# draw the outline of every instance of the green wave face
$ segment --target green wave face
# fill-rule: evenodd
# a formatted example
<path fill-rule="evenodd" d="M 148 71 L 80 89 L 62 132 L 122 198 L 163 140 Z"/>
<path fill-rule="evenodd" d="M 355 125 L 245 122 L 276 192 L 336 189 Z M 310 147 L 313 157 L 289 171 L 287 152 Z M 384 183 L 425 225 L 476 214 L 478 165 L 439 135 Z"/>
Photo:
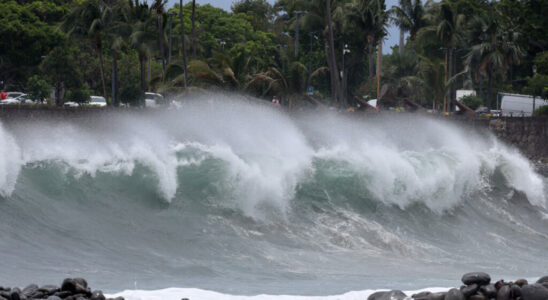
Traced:
<path fill-rule="evenodd" d="M 23 286 L 30 280 L 43 284 L 60 282 L 66 276 L 82 276 L 110 291 L 132 288 L 196 287 L 234 293 L 267 293 L 328 294 L 371 288 L 449 286 L 465 271 L 482 269 L 496 276 L 539 276 L 547 262 L 544 254 L 548 248 L 548 225 L 545 193 L 548 182 L 517 152 L 485 133 L 477 133 L 442 122 L 414 116 L 367 120 L 320 113 L 288 116 L 276 110 L 234 100 L 221 95 L 188 103 L 181 110 L 135 115 L 112 115 L 86 121 L 32 121 L 4 124 L 0 127 L 0 254 L 0 283 Z"/>

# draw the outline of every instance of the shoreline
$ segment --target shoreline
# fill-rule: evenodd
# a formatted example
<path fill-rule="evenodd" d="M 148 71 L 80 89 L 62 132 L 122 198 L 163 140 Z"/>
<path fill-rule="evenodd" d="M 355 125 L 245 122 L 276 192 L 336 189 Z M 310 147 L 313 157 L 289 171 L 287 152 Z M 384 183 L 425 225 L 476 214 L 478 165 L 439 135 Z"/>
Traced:
<path fill-rule="evenodd" d="M 35 284 L 30 284 L 22 289 L 16 287 L 10 288 L 0 286 L 0 300 L 40 299 L 55 300 L 63 299 L 70 300 L 163 300 L 191 300 L 198 299 L 202 300 L 219 299 L 242 300 L 299 299 L 333 300 L 338 299 L 342 300 L 355 299 L 380 300 L 516 300 L 548 300 L 548 276 L 544 276 L 535 281 L 530 282 L 526 279 L 521 278 L 514 281 L 508 281 L 500 280 L 493 282 L 489 274 L 482 272 L 471 272 L 463 275 L 461 279 L 463 286 L 451 288 L 433 287 L 408 291 L 379 289 L 373 290 L 352 291 L 339 295 L 317 296 L 283 295 L 271 295 L 263 294 L 248 296 L 227 294 L 194 288 L 169 288 L 158 290 L 126 290 L 112 294 L 104 294 L 99 290 L 92 290 L 88 285 L 86 280 L 82 278 L 66 278 L 60 286 L 50 285 L 39 286 Z"/>

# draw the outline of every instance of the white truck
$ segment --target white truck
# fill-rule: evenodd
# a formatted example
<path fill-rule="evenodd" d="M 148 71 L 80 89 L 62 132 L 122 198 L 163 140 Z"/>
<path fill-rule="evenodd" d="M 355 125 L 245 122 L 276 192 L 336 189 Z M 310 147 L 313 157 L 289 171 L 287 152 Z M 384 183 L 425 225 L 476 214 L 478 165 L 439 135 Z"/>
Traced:
<path fill-rule="evenodd" d="M 548 105 L 548 101 L 544 100 L 539 97 L 535 97 L 533 100 L 533 96 L 527 95 L 504 93 L 499 93 L 501 100 L 501 115 L 505 117 L 529 117 L 533 115 L 533 104 L 536 109 L 542 106 Z"/>

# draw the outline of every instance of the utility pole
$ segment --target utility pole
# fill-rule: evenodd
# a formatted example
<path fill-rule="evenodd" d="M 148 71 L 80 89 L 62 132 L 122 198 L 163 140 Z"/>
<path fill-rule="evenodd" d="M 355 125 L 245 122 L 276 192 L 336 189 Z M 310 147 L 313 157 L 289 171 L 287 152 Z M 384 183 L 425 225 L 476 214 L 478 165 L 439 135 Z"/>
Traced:
<path fill-rule="evenodd" d="M 171 61 L 172 53 L 172 18 L 178 14 L 175 12 L 170 12 L 169 15 L 169 48 L 168 65 Z"/>
<path fill-rule="evenodd" d="M 296 19 L 296 24 L 295 29 L 296 27 L 295 45 L 295 56 L 298 57 L 299 45 L 299 17 L 304 14 L 302 11 L 295 11 Z"/>

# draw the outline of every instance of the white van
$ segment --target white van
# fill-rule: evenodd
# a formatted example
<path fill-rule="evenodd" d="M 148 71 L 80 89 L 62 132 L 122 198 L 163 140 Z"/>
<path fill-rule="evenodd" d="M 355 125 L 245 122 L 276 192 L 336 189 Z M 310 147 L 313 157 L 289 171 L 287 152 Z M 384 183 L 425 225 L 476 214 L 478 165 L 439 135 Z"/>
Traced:
<path fill-rule="evenodd" d="M 513 117 L 529 117 L 533 115 L 533 96 L 527 95 L 514 94 L 504 93 L 499 93 L 501 96 L 501 116 Z M 536 97 L 534 101 L 535 110 L 536 109 L 542 106 L 548 105 L 548 101 L 544 100 L 540 97 Z"/>

